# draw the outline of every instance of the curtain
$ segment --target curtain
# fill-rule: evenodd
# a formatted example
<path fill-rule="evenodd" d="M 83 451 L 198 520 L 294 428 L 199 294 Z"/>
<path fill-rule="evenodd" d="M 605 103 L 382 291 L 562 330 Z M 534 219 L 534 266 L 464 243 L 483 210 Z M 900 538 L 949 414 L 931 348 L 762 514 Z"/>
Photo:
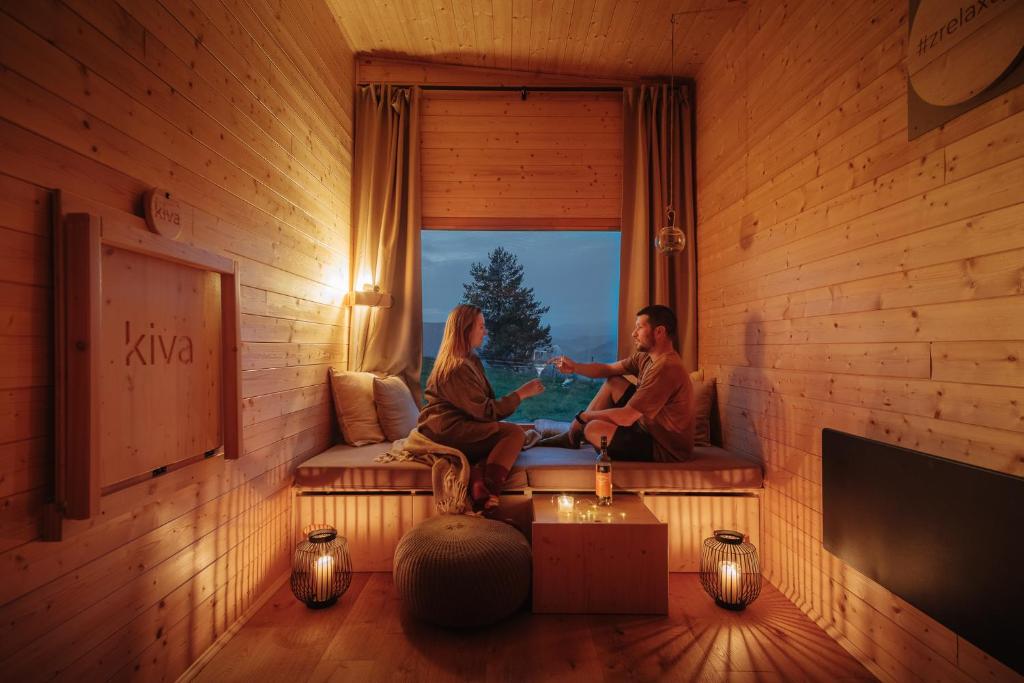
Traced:
<path fill-rule="evenodd" d="M 420 394 L 420 378 L 422 347 L 422 307 L 420 251 L 419 89 L 376 84 L 357 88 L 356 99 L 352 208 L 351 289 L 360 290 L 367 285 L 374 285 L 393 296 L 392 308 L 353 307 L 349 327 L 349 369 L 384 373 L 401 377 L 418 401 Z"/>
<path fill-rule="evenodd" d="M 687 368 L 696 369 L 697 353 L 693 124 L 690 88 L 686 84 L 673 93 L 668 85 L 644 85 L 624 89 L 624 116 L 623 181 L 618 338 L 620 359 L 632 352 L 632 332 L 637 311 L 648 304 L 663 304 L 672 308 L 678 317 L 678 350 Z M 669 163 L 672 167 L 672 203 L 676 213 L 676 224 L 687 236 L 684 252 L 670 255 L 659 254 L 654 247 L 655 236 L 665 220 Z"/>

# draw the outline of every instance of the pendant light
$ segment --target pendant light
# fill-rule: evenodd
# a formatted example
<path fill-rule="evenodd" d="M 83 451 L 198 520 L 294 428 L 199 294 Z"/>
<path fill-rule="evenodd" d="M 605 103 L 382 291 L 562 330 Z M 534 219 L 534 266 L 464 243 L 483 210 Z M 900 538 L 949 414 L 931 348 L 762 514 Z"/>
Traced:
<path fill-rule="evenodd" d="M 667 193 L 667 204 L 665 210 L 665 221 L 656 234 L 655 247 L 661 253 L 669 255 L 681 252 L 685 249 L 686 241 L 685 233 L 676 225 L 676 212 L 673 206 L 673 136 L 675 105 L 674 63 L 675 49 L 675 26 L 678 14 L 672 14 L 670 20 L 671 25 L 670 36 L 671 51 L 670 60 L 670 90 L 668 96 L 668 119 L 666 127 L 668 136 L 667 155 L 668 176 Z"/>

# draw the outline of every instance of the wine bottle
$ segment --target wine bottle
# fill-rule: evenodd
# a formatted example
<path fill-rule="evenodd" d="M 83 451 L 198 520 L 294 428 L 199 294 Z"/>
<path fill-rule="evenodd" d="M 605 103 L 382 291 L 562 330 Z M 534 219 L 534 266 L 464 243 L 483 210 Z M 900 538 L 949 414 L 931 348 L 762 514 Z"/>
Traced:
<path fill-rule="evenodd" d="M 607 442 L 607 437 L 602 436 L 600 442 L 600 452 L 595 465 L 596 481 L 595 491 L 597 499 L 597 504 L 601 506 L 608 506 L 612 504 L 612 462 L 608 453 Z"/>

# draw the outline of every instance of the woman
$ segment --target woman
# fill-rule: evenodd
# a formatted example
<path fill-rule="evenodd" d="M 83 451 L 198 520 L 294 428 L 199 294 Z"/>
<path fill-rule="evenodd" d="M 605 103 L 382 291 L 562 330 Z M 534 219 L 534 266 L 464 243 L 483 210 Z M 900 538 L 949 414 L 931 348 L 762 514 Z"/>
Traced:
<path fill-rule="evenodd" d="M 435 442 L 461 450 L 473 466 L 470 473 L 470 494 L 475 509 L 491 510 L 497 507 L 502 486 L 524 443 L 524 430 L 517 425 L 500 421 L 514 412 L 522 401 L 543 392 L 544 388 L 539 379 L 533 379 L 506 396 L 496 399 L 481 362 L 474 350 L 482 344 L 486 331 L 483 314 L 478 307 L 460 303 L 448 316 L 438 354 L 427 382 L 425 394 L 427 403 L 420 413 L 417 427 L 422 434 Z"/>

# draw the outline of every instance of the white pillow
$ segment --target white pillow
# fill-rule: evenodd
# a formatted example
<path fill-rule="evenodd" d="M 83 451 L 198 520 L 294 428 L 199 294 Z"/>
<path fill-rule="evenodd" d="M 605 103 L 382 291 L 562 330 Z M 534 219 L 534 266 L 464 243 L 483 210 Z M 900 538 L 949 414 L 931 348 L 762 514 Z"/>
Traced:
<path fill-rule="evenodd" d="M 373 393 L 379 422 L 386 439 L 392 441 L 399 439 L 406 438 L 418 422 L 419 410 L 408 387 L 400 377 L 394 376 L 383 378 L 375 377 L 373 381 Z"/>
<path fill-rule="evenodd" d="M 360 446 L 384 441 L 384 435 L 378 420 L 376 407 L 374 402 L 373 389 L 375 376 L 371 373 L 338 371 L 331 367 L 329 375 L 331 390 L 337 417 L 343 440 L 349 445 Z"/>

